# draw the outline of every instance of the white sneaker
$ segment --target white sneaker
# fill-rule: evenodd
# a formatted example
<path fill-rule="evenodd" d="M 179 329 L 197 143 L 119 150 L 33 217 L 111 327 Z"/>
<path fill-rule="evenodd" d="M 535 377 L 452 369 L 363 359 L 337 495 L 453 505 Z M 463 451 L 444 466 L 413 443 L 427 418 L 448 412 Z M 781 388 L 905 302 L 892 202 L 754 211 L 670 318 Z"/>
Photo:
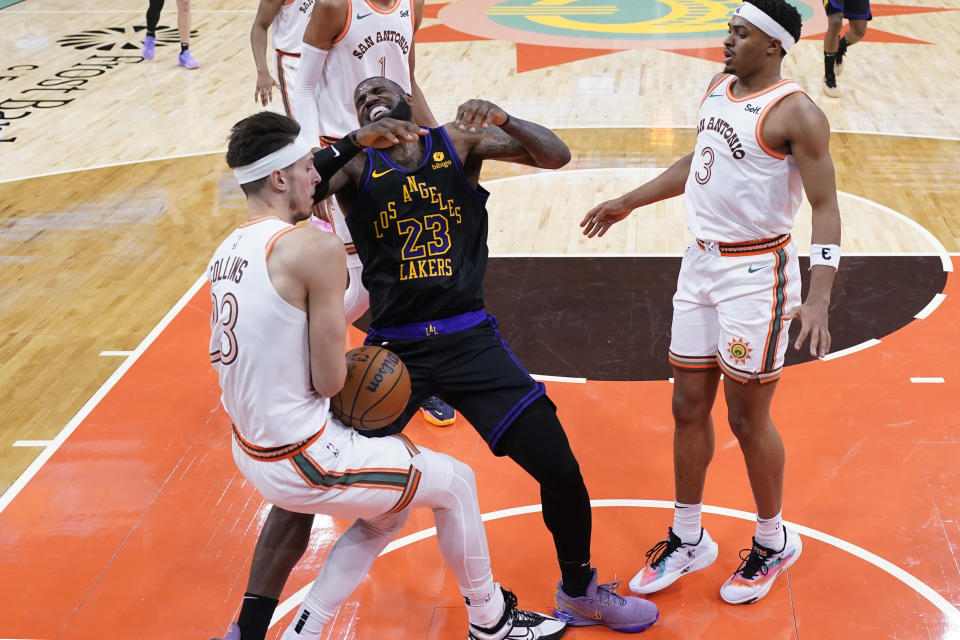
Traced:
<path fill-rule="evenodd" d="M 685 544 L 674 534 L 671 526 L 668 530 L 668 538 L 659 542 L 646 553 L 647 565 L 640 570 L 629 583 L 630 590 L 638 594 L 649 594 L 667 587 L 683 575 L 710 566 L 718 557 L 718 546 L 711 538 L 705 529 L 701 528 L 701 536 L 697 544 Z"/>
<path fill-rule="evenodd" d="M 565 623 L 552 617 L 537 613 L 517 609 L 517 597 L 511 592 L 502 588 L 504 600 L 504 612 L 501 618 L 493 628 L 483 628 L 470 624 L 468 640 L 557 640 L 564 634 L 566 627 Z"/>
<path fill-rule="evenodd" d="M 723 600 L 731 604 L 747 604 L 758 600 L 768 593 L 777 577 L 797 560 L 802 551 L 802 543 L 798 534 L 789 532 L 784 526 L 785 541 L 783 548 L 778 552 L 758 544 L 754 538 L 752 548 L 741 550 L 742 561 L 740 566 L 721 588 L 720 593 Z"/>

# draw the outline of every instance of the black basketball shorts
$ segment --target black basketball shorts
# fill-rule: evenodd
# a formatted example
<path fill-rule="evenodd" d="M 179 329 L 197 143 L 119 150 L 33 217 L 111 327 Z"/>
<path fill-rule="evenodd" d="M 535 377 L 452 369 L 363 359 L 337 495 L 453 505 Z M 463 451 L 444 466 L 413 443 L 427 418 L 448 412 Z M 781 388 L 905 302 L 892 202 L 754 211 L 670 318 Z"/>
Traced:
<path fill-rule="evenodd" d="M 827 15 L 842 13 L 844 17 L 850 20 L 872 20 L 869 0 L 824 0 L 824 4 Z"/>
<path fill-rule="evenodd" d="M 400 432 L 419 409 L 420 405 L 431 396 L 437 396 L 452 406 L 466 418 L 484 439 L 493 452 L 498 455 L 497 443 L 516 418 L 538 397 L 545 395 L 544 385 L 532 379 L 511 351 L 500 334 L 495 316 L 488 315 L 484 321 L 471 328 L 430 337 L 405 340 L 387 340 L 377 335 L 372 328 L 364 344 L 382 346 L 396 353 L 408 368 L 411 380 L 411 398 L 403 414 L 392 424 L 377 430 L 364 432 L 364 435 L 376 437 Z"/>

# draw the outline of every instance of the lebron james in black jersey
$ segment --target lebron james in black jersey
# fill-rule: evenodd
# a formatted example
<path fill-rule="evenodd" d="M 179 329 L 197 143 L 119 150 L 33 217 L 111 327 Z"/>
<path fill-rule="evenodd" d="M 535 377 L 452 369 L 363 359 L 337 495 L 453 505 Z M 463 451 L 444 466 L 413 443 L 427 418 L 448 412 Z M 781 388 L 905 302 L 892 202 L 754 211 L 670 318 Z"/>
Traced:
<path fill-rule="evenodd" d="M 495 317 L 485 311 L 482 284 L 487 261 L 487 191 L 478 185 L 482 162 L 487 158 L 551 169 L 560 168 L 570 160 L 569 149 L 550 129 L 512 117 L 492 103 L 473 99 L 459 107 L 455 122 L 427 131 L 416 142 L 400 142 L 386 149 L 363 149 L 326 183 L 324 191 L 336 194 L 363 264 L 362 280 L 370 295 L 371 324 L 366 343 L 386 346 L 402 358 L 411 375 L 411 397 L 406 410 L 396 422 L 372 435 L 384 435 L 401 431 L 426 397 L 436 395 L 463 414 L 497 456 L 509 456 L 540 483 L 543 519 L 554 539 L 561 575 L 556 594 L 554 615 L 573 626 L 602 625 L 621 631 L 641 631 L 657 621 L 658 607 L 642 598 L 618 596 L 613 585 L 598 584 L 597 572 L 590 565 L 591 506 L 579 466 L 543 385 L 530 377 L 501 337 Z M 411 98 L 396 84 L 378 76 L 362 81 L 353 95 L 361 127 L 385 118 L 412 121 Z M 286 558 L 297 551 L 290 544 L 291 530 L 309 530 L 311 516 L 273 513 L 265 524 L 254 563 L 267 578 L 280 575 L 282 562 L 259 557 L 261 548 L 277 547 Z"/>

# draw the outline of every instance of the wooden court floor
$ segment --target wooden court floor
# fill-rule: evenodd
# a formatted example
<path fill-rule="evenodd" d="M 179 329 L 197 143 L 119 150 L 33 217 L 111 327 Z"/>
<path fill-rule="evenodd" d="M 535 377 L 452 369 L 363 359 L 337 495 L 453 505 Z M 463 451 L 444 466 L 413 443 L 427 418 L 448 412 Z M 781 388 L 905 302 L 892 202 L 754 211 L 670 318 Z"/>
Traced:
<path fill-rule="evenodd" d="M 205 360 L 209 307 L 201 273 L 214 246 L 243 218 L 244 200 L 221 159 L 229 125 L 255 110 L 248 33 L 256 5 L 224 0 L 193 4 L 194 53 L 203 66 L 193 73 L 176 67 L 174 44 L 162 46 L 152 64 L 137 61 L 145 4 L 23 0 L 0 11 L 0 354 L 0 639 L 210 638 L 235 617 L 265 505 L 232 465 L 227 418 L 219 408 L 216 378 Z M 760 603 L 736 608 L 722 603 L 717 592 L 752 535 L 752 502 L 740 451 L 725 424 L 722 400 L 716 409 L 717 451 L 708 478 L 705 523 L 722 548 L 716 564 L 653 596 L 663 616 L 644 638 L 960 639 L 960 429 L 957 265 L 960 248 L 960 110 L 956 105 L 960 0 L 911 0 L 905 5 L 876 5 L 869 39 L 853 48 L 839 101 L 819 92 L 821 20 L 812 12 L 803 39 L 785 63 L 785 74 L 800 80 L 831 120 L 846 253 L 867 260 L 939 260 L 947 282 L 906 325 L 823 360 L 787 367 L 773 411 L 788 452 L 784 516 L 804 537 L 804 556 Z M 644 0 L 464 0 L 430 3 L 418 47 L 419 82 L 440 121 L 448 120 L 459 102 L 479 94 L 557 130 L 574 152 L 571 164 L 556 173 L 490 164 L 483 176 L 492 194 L 490 244 L 495 260 L 523 257 L 604 258 L 679 257 L 686 242 L 680 199 L 640 211 L 601 241 L 582 239 L 575 224 L 590 206 L 656 174 L 693 146 L 696 102 L 717 66 L 696 40 L 631 44 L 612 36 Z M 629 580 L 669 523 L 672 495 L 670 381 L 587 378 L 547 380 L 594 499 L 593 559 L 604 581 Z M 328 639 L 463 638 L 466 623 L 458 592 L 442 566 L 427 514 L 417 514 L 328 628 Z M 438 430 L 415 418 L 406 431 L 419 444 L 454 454 L 476 469 L 495 574 L 529 608 L 549 611 L 558 575 L 533 482 L 509 462 L 492 457 L 466 422 Z M 319 517 L 310 551 L 291 577 L 270 637 L 278 637 L 345 522 Z M 580 334 L 608 345 L 654 324 L 641 295 L 624 299 L 634 324 L 584 327 Z M 904 301 L 900 291 L 846 280 L 836 306 L 874 296 L 873 313 L 894 313 Z M 571 355 L 570 334 L 531 333 L 515 316 L 516 349 Z M 602 22 L 593 38 L 556 35 L 561 20 Z M 802 208 L 796 235 L 802 247 L 809 241 L 809 208 Z M 615 637 L 615 632 L 578 628 L 568 638 Z M 160 24 L 175 25 L 175 3 L 167 3 Z M 512 297 L 534 296 L 518 279 Z"/>

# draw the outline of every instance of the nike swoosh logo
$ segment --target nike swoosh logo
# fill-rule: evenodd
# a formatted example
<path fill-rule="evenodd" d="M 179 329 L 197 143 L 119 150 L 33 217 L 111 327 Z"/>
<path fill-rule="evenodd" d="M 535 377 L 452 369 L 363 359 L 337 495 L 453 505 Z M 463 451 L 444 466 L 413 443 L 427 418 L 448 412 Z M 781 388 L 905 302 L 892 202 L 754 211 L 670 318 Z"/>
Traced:
<path fill-rule="evenodd" d="M 707 97 L 720 97 L 724 94 L 711 94 Z"/>
<path fill-rule="evenodd" d="M 567 602 L 566 601 L 563 605 L 579 613 L 587 618 L 595 620 L 602 620 L 602 616 L 596 609 L 592 615 L 574 606 Z M 561 604 L 555 596 L 555 602 L 556 608 L 562 610 Z"/>
<path fill-rule="evenodd" d="M 394 169 L 391 168 L 380 172 L 374 170 L 371 174 L 373 178 L 378 178 L 394 170 Z"/>
<path fill-rule="evenodd" d="M 752 267 L 748 267 L 748 271 L 749 273 L 753 273 L 763 269 L 768 268 L 769 265 L 763 265 L 765 266 L 756 267 L 756 268 Z"/>
<path fill-rule="evenodd" d="M 357 17 L 358 21 L 359 20 L 369 16 L 373 14 L 371 13 L 360 15 L 358 12 Z"/>
<path fill-rule="evenodd" d="M 332 151 L 334 155 L 334 157 L 339 157 L 340 155 L 340 153 L 335 146 L 331 146 Z"/>

